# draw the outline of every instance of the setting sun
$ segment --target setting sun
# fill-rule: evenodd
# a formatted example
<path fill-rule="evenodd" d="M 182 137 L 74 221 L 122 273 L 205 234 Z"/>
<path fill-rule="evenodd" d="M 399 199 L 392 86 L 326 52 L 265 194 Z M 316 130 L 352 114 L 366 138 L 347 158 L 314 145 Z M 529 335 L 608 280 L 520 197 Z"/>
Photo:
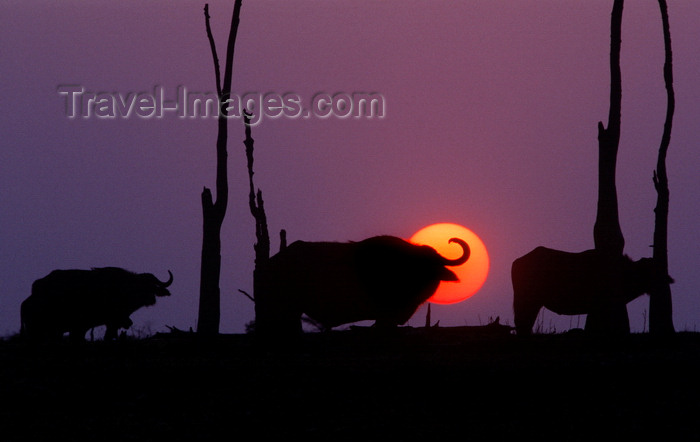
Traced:
<path fill-rule="evenodd" d="M 470 230 L 460 225 L 449 223 L 439 223 L 425 227 L 413 235 L 410 239 L 412 243 L 431 246 L 441 255 L 449 259 L 457 258 L 461 252 L 461 246 L 448 242 L 450 238 L 456 237 L 465 240 L 469 245 L 471 252 L 469 259 L 463 265 L 449 268 L 459 277 L 460 282 L 442 282 L 435 293 L 428 301 L 438 304 L 451 304 L 463 301 L 476 293 L 483 285 L 487 277 L 489 266 L 489 259 L 485 245 L 477 235 Z"/>

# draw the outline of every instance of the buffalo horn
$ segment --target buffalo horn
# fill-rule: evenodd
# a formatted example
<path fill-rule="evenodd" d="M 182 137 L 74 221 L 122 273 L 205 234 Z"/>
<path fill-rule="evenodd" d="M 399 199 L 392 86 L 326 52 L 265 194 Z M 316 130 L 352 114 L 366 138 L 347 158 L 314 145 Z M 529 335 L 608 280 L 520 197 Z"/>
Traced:
<path fill-rule="evenodd" d="M 463 249 L 463 253 L 461 257 L 455 259 L 451 259 L 443 258 L 446 266 L 458 266 L 463 264 L 467 261 L 470 256 L 470 249 L 467 243 L 463 240 L 459 238 L 452 238 L 447 242 L 452 243 L 456 243 L 460 245 Z"/>
<path fill-rule="evenodd" d="M 163 288 L 166 288 L 172 284 L 173 280 L 173 275 L 171 271 L 169 269 L 168 271 L 169 275 L 169 279 L 166 281 L 165 282 L 159 281 L 161 283 Z"/>

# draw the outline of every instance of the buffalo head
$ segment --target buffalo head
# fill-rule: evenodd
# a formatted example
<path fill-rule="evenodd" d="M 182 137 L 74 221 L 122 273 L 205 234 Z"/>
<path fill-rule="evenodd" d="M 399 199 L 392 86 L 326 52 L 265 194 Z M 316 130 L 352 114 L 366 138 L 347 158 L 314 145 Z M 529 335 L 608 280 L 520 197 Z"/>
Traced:
<path fill-rule="evenodd" d="M 169 278 L 165 281 L 161 281 L 152 274 L 148 273 L 142 273 L 136 275 L 138 282 L 135 286 L 134 289 L 140 293 L 145 306 L 149 306 L 155 304 L 156 300 L 156 297 L 170 296 L 170 292 L 167 288 L 172 284 L 173 280 L 172 272 L 168 269 Z"/>

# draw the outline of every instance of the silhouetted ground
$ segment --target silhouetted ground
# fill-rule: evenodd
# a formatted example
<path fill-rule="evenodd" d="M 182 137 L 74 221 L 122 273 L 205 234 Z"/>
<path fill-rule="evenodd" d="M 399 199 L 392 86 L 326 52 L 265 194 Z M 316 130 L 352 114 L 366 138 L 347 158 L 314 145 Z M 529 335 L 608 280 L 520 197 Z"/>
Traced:
<path fill-rule="evenodd" d="M 210 441 L 258 436 L 283 440 L 300 437 L 315 440 L 433 440 L 440 435 L 462 440 L 506 440 L 534 436 L 542 440 L 599 440 L 605 435 L 631 440 L 658 432 L 666 435 L 659 440 L 688 440 L 700 436 L 700 380 L 700 334 L 682 333 L 665 342 L 640 334 L 614 340 L 596 340 L 573 334 L 540 335 L 525 339 L 510 335 L 492 336 L 460 328 L 404 329 L 380 337 L 371 329 L 305 335 L 293 351 L 262 351 L 249 335 L 230 335 L 207 341 L 190 336 L 160 336 L 143 340 L 30 347 L 11 339 L 0 344 L 0 440 L 147 441 Z"/>

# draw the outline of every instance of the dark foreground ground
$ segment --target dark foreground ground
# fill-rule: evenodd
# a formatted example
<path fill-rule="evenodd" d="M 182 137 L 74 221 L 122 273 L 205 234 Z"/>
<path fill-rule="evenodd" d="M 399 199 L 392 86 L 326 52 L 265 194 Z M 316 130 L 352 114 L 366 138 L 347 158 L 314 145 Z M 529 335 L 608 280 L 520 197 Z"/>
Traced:
<path fill-rule="evenodd" d="M 540 335 L 525 339 L 509 335 L 496 336 L 459 328 L 401 329 L 392 335 L 378 336 L 372 329 L 306 335 L 293 350 L 277 352 L 264 351 L 247 335 L 232 335 L 204 341 L 191 336 L 162 336 L 135 341 L 30 347 L 13 340 L 0 342 L 0 441 L 20 440 L 127 441 L 216 441 L 260 437 L 264 440 L 440 440 L 520 440 L 532 435 L 541 440 L 600 440 L 605 436 L 629 440 L 663 434 L 659 440 L 692 440 L 700 438 L 700 334 L 682 333 L 667 341 L 640 334 L 613 340 L 590 339 L 579 335 Z"/>

